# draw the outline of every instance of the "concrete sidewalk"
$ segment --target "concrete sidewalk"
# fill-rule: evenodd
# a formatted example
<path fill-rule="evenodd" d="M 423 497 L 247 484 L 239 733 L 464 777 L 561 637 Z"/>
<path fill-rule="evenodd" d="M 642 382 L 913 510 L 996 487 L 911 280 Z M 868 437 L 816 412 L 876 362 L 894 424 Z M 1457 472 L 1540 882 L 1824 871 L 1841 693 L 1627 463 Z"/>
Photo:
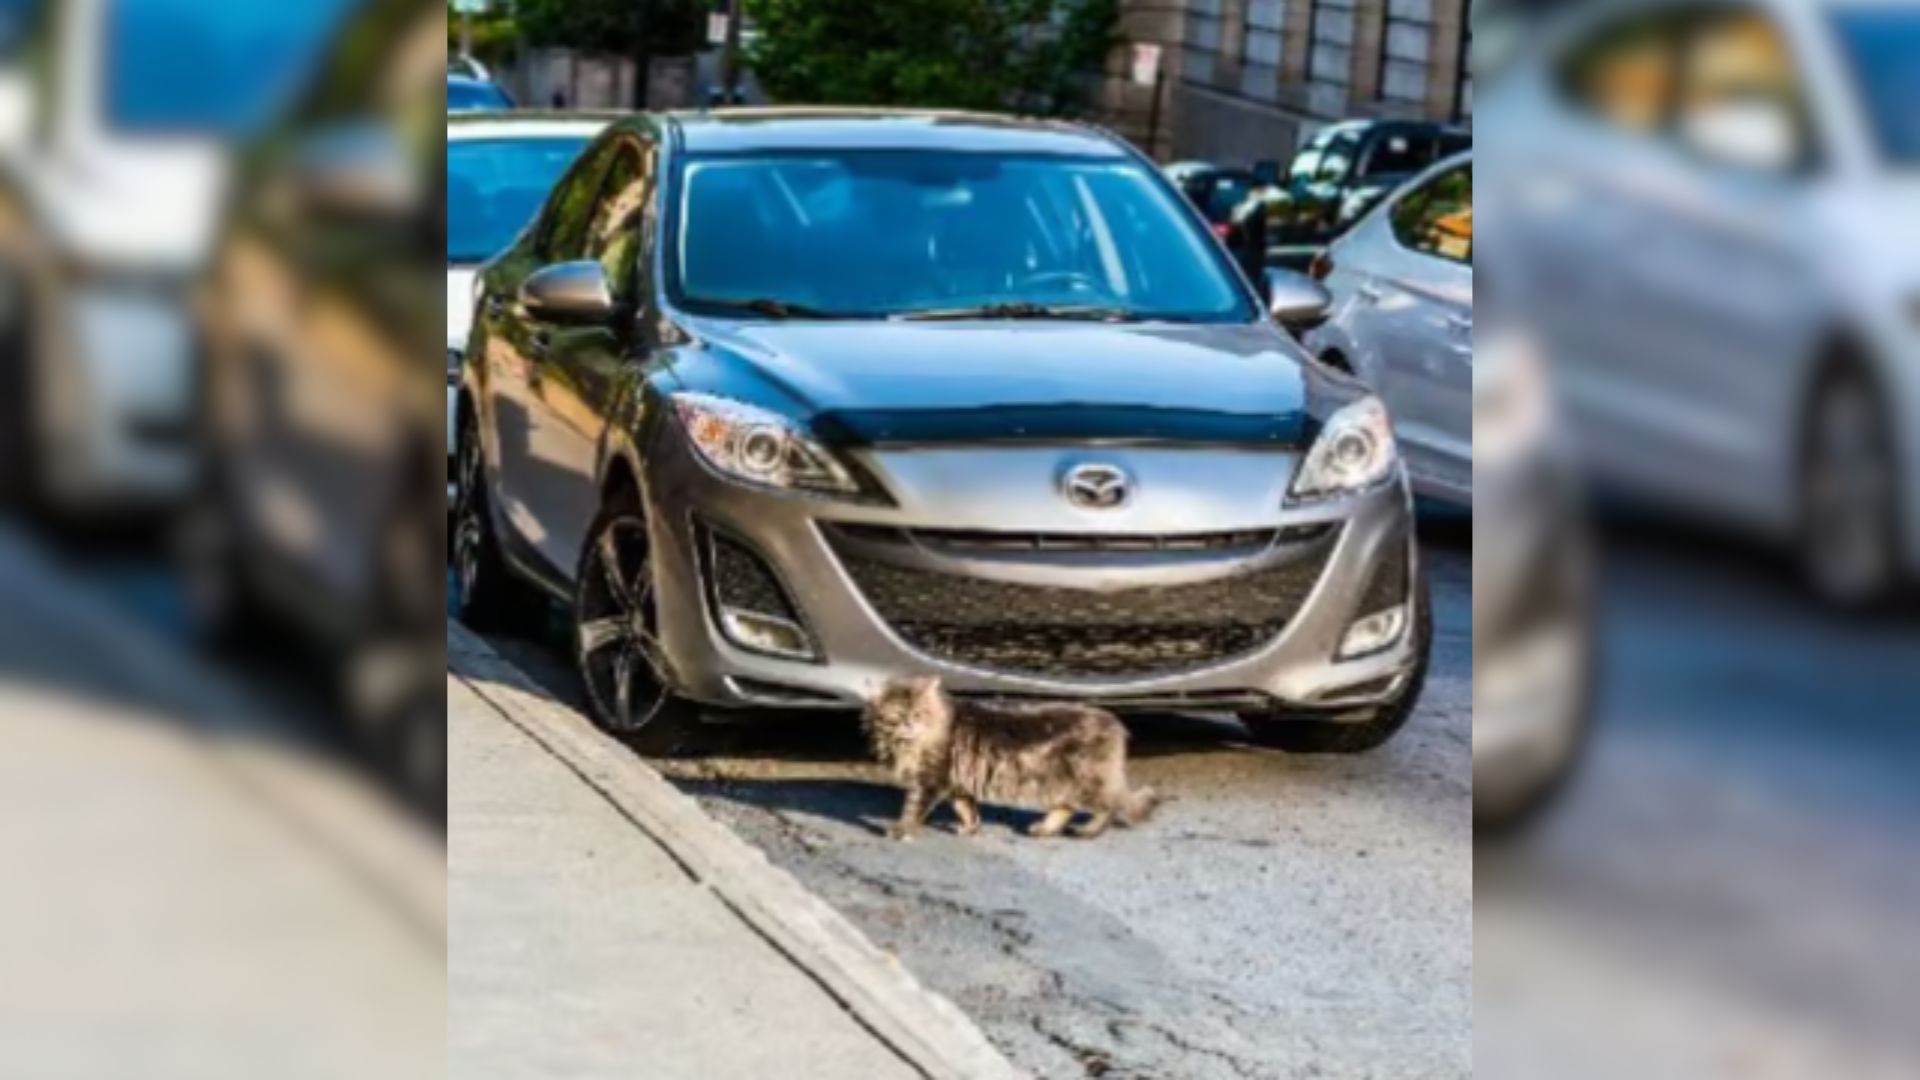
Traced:
<path fill-rule="evenodd" d="M 305 740 L 302 731 L 177 644 L 126 621 L 22 534 L 0 525 L 0 1075 L 80 1078 L 406 1078 L 445 1074 L 443 857 L 437 838 L 395 811 L 372 783 Z"/>
<path fill-rule="evenodd" d="M 448 1074 L 474 1080 L 568 1076 L 646 1077 L 656 1080 L 757 1080 L 764 1077 L 865 1080 L 926 1075 L 837 999 L 795 959 L 777 947 L 571 764 L 517 725 L 500 702 L 516 692 L 489 678 L 489 660 L 458 646 L 450 628 L 447 709 L 450 749 Z"/>

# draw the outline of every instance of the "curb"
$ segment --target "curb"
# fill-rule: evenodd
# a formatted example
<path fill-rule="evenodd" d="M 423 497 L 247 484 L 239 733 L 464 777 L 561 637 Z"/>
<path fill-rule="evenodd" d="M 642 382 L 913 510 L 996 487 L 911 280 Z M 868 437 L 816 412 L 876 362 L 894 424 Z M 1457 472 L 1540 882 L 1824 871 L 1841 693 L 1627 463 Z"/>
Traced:
<path fill-rule="evenodd" d="M 1028 1076 L 1011 1064 L 957 1006 L 921 985 L 894 957 L 876 947 L 842 915 L 718 821 L 630 750 L 597 730 L 583 715 L 555 703 L 527 676 L 462 625 L 447 620 L 448 669 L 508 721 L 579 776 L 774 947 L 810 977 L 874 1035 L 922 1073 L 937 1080 L 1014 1080 Z"/>

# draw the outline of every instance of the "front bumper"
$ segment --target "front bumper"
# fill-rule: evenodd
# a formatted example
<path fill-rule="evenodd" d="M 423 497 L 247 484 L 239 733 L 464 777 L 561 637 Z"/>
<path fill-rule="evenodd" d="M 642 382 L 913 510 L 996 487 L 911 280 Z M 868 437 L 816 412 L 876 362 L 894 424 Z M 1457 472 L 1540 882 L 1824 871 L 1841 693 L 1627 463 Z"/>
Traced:
<path fill-rule="evenodd" d="M 667 428 L 656 437 L 645 481 L 659 601 L 659 638 L 678 691 L 693 699 L 720 706 L 857 707 L 885 680 L 906 673 L 938 673 L 952 692 L 971 695 L 1091 699 L 1119 708 L 1298 709 L 1331 712 L 1386 701 L 1400 692 L 1416 662 L 1417 636 L 1408 630 L 1382 651 L 1348 660 L 1334 658 L 1349 627 L 1381 603 L 1383 586 L 1409 605 L 1415 569 L 1411 506 L 1403 479 L 1342 500 L 1283 510 L 1281 502 L 1296 456 L 1227 450 L 1131 449 L 1096 453 L 1119 461 L 1138 481 L 1138 497 L 1119 510 L 1080 510 L 1060 497 L 1051 478 L 1090 452 L 1074 448 L 946 448 L 858 455 L 865 470 L 884 479 L 897 506 L 855 504 L 751 488 L 716 476 Z M 816 659 L 783 658 L 745 649 L 723 633 L 709 569 L 716 534 L 759 558 L 778 582 L 815 647 Z M 1134 618 L 1184 624 L 1166 635 Z M 1145 537 L 1182 538 L 1155 546 Z"/>

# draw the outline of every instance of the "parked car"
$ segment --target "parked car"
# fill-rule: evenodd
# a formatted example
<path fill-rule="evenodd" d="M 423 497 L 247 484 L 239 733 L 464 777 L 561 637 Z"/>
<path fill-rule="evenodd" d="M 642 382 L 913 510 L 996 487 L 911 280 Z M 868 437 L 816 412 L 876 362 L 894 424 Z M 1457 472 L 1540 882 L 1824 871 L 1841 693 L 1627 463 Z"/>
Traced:
<path fill-rule="evenodd" d="M 481 271 L 479 312 L 462 374 L 455 557 L 459 617 L 486 625 L 525 623 L 530 595 L 552 597 L 572 609 L 575 654 L 595 719 L 648 749 L 683 747 L 699 706 L 854 709 L 891 674 L 937 672 L 957 694 L 1089 698 L 1117 708 L 1202 707 L 1240 712 L 1255 736 L 1294 750 L 1357 752 L 1381 745 L 1408 719 L 1424 680 L 1432 626 L 1404 476 L 1384 408 L 1356 382 L 1311 361 L 1277 324 L 1323 316 L 1325 291 L 1297 276 L 1276 275 L 1267 307 L 1150 162 L 1111 136 L 1085 128 L 991 117 L 765 111 L 632 117 L 609 128 L 560 183 L 534 227 Z"/>
<path fill-rule="evenodd" d="M 441 306 L 442 277 L 433 271 L 446 247 L 440 77 L 445 33 L 441 0 L 365 0 L 303 101 L 249 150 L 221 238 L 203 312 L 207 359 L 199 386 L 196 433 L 204 464 L 180 534 L 181 574 L 192 619 L 209 643 L 250 642 L 261 628 L 295 630 L 284 638 L 305 646 L 363 747 L 426 812 L 443 816 L 446 773 L 444 688 L 445 536 L 442 405 L 431 361 L 433 317 Z"/>
<path fill-rule="evenodd" d="M 483 63 L 470 55 L 450 54 L 447 60 L 447 74 L 478 80 L 491 80 L 492 74 Z"/>
<path fill-rule="evenodd" d="M 1502 220 L 1499 254 L 1544 339 L 1589 466 L 1611 490 L 1794 549 L 1814 590 L 1842 607 L 1887 599 L 1920 572 L 1920 429 L 1920 356 L 1913 287 L 1920 273 L 1911 172 L 1920 155 L 1912 119 L 1912 57 L 1920 54 L 1920 13 L 1904 6 L 1780 0 L 1704 6 L 1672 0 L 1639 0 L 1573 9 L 1541 26 L 1537 47 L 1509 65 L 1480 114 L 1496 137 L 1483 161 L 1500 185 L 1486 199 Z"/>
<path fill-rule="evenodd" d="M 1391 197 L 1314 260 L 1312 274 L 1323 281 L 1334 299 L 1330 319 L 1304 339 L 1308 349 L 1328 364 L 1354 373 L 1378 393 L 1391 413 L 1416 493 L 1461 507 L 1471 507 L 1474 472 L 1471 397 L 1474 364 L 1473 159 L 1465 153 L 1438 164 Z"/>
<path fill-rule="evenodd" d="M 10 13 L 0 66 L 0 494 L 64 517 L 170 509 L 189 488 L 193 470 L 190 415 L 197 354 L 189 305 L 192 287 L 208 262 L 229 180 L 233 144 L 256 133 L 322 47 L 340 4 L 268 5 L 183 4 L 156 0 L 69 0 L 60 4 L 20 4 Z"/>
<path fill-rule="evenodd" d="M 1429 122 L 1373 120 L 1339 122 L 1322 129 L 1295 154 L 1277 185 L 1262 189 L 1253 196 L 1266 210 L 1269 265 L 1304 269 L 1319 250 L 1359 220 L 1390 193 L 1437 161 L 1471 149 L 1472 135 L 1468 130 Z"/>
<path fill-rule="evenodd" d="M 515 108 L 515 101 L 500 85 L 484 77 L 476 77 L 456 74 L 450 69 L 447 76 L 446 95 L 446 112 L 451 113 L 482 111 L 503 111 Z"/>
<path fill-rule="evenodd" d="M 1250 170 L 1225 167 L 1206 162 L 1190 161 L 1166 166 L 1166 175 L 1196 207 L 1251 279 L 1257 282 L 1263 279 L 1267 249 L 1265 216 L 1249 197 L 1261 186 L 1258 176 Z"/>
<path fill-rule="evenodd" d="M 446 298 L 448 498 L 451 502 L 455 404 L 459 369 L 473 317 L 475 274 L 482 262 L 511 245 L 515 237 L 539 211 L 557 181 L 585 145 L 607 125 L 608 117 L 530 112 L 526 113 L 449 115 L 446 127 L 447 151 L 447 265 Z"/>

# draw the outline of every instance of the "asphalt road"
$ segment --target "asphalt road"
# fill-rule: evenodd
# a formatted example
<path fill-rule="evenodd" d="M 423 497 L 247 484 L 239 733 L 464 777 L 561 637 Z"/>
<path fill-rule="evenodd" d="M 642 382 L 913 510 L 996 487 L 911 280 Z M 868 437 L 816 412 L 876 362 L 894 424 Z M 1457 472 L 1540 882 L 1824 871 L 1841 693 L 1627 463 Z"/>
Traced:
<path fill-rule="evenodd" d="M 1381 751 L 1358 757 L 1298 757 L 1247 746 L 1237 724 L 1218 718 L 1157 716 L 1135 722 L 1133 776 L 1176 798 L 1142 829 L 1113 831 L 1099 841 L 1036 841 L 1021 834 L 1027 815 L 990 812 L 982 835 L 961 839 L 944 816 L 912 844 L 881 835 L 901 798 L 868 759 L 853 720 L 810 713 L 772 714 L 719 733 L 710 756 L 659 764 L 681 787 L 848 916 L 881 947 L 895 951 L 920 979 L 964 1008 L 1016 1063 L 1044 1077 L 1450 1077 L 1472 1075 L 1472 830 L 1470 800 L 1470 558 L 1465 527 L 1430 530 L 1426 547 L 1435 600 L 1436 654 L 1425 696 L 1409 727 Z M 495 636 L 489 642 L 562 699 L 579 705 L 580 692 L 551 632 L 534 640 Z"/>

